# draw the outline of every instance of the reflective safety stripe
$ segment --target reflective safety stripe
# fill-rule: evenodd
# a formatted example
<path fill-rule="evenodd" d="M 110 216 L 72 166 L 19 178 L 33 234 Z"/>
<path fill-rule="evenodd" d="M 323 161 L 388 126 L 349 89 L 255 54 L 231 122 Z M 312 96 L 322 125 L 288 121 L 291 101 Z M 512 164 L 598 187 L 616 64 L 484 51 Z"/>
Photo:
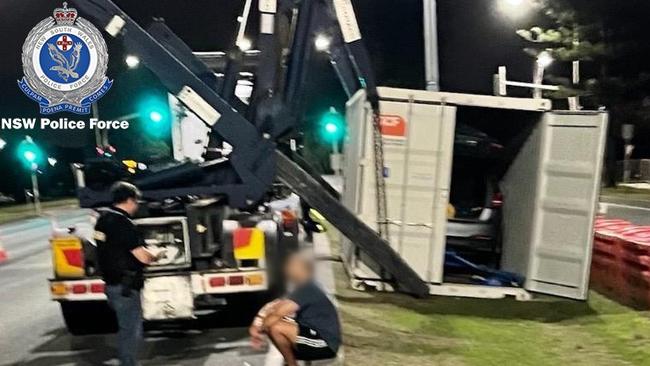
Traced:
<path fill-rule="evenodd" d="M 327 343 L 324 340 L 320 339 L 312 339 L 300 336 L 298 336 L 296 342 L 298 344 L 302 344 L 310 347 L 317 348 L 324 348 L 328 347 Z"/>

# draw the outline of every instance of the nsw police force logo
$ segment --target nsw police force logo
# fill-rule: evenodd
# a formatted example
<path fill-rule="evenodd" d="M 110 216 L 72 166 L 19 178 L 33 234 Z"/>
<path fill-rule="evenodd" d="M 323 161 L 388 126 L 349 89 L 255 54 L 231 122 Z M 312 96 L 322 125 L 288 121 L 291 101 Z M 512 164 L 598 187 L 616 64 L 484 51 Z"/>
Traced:
<path fill-rule="evenodd" d="M 53 16 L 45 19 L 36 25 L 29 34 L 23 46 L 22 55 L 24 77 L 18 83 L 21 90 L 30 98 L 39 103 L 41 114 L 51 114 L 59 112 L 70 112 L 78 114 L 89 114 L 91 105 L 107 93 L 113 82 L 106 77 L 108 58 L 107 46 L 100 32 L 88 21 L 78 16 L 76 9 L 69 8 L 64 1 L 63 8 L 55 8 Z"/>

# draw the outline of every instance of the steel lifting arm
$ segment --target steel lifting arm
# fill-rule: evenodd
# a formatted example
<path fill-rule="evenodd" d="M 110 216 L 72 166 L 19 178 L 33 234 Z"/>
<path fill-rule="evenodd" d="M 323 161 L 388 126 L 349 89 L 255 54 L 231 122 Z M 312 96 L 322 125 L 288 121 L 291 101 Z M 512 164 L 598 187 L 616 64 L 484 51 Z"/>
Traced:
<path fill-rule="evenodd" d="M 252 124 L 243 117 L 239 113 L 171 52 L 135 22 L 110 0 L 74 0 L 74 4 L 111 35 L 122 39 L 127 50 L 139 57 L 148 68 L 158 76 L 165 87 L 209 126 L 217 134 L 230 144 L 235 147 L 229 157 L 230 165 L 237 177 L 237 181 L 220 187 L 217 181 L 202 187 L 155 190 L 144 192 L 150 197 L 159 197 L 163 195 L 176 196 L 201 192 L 227 195 L 230 204 L 236 207 L 242 207 L 255 202 L 262 198 L 275 177 L 274 144 L 263 137 Z M 81 195 L 90 199 L 93 193 L 86 189 Z"/>

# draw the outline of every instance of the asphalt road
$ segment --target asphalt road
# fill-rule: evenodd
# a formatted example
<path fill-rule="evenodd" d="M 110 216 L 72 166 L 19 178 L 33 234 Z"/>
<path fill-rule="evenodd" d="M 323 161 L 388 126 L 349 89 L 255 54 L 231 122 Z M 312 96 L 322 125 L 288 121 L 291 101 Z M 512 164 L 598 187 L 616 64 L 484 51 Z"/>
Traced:
<path fill-rule="evenodd" d="M 607 218 L 620 219 L 625 219 L 637 225 L 641 225 L 645 226 L 650 225 L 650 208 L 608 203 L 600 203 L 600 210 Z"/>
<path fill-rule="evenodd" d="M 60 313 L 58 303 L 50 301 L 47 279 L 51 274 L 51 261 L 48 243 L 51 227 L 51 219 L 32 219 L 0 227 L 0 240 L 9 253 L 10 260 L 0 265 L 0 365 L 58 366 L 63 365 L 118 365 L 114 359 L 115 349 L 115 335 L 104 335 L 75 337 L 67 333 Z M 216 314 L 216 329 L 148 331 L 142 349 L 142 365 L 192 365 L 255 366 L 264 364 L 264 355 L 249 348 L 246 332 L 246 320 L 234 314 Z M 84 210 L 51 212 L 49 216 L 63 226 L 69 226 L 78 223 L 81 231 L 90 230 L 89 218 Z"/>

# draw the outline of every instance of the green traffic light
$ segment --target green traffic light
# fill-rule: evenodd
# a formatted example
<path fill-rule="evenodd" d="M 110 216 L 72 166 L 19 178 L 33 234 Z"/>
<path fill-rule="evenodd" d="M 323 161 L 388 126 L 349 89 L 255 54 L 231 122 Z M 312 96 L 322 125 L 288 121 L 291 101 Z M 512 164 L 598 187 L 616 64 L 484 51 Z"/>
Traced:
<path fill-rule="evenodd" d="M 18 157 L 22 162 L 25 168 L 33 170 L 38 168 L 38 166 L 42 163 L 43 157 L 43 153 L 39 147 L 34 142 L 31 138 L 27 138 L 20 143 L 18 147 L 17 154 Z"/>
<path fill-rule="evenodd" d="M 35 161 L 36 159 L 36 154 L 32 151 L 25 151 L 23 155 L 23 156 L 25 159 L 27 161 L 31 163 Z"/>
<path fill-rule="evenodd" d="M 152 111 L 149 115 L 150 120 L 157 123 L 157 122 L 161 122 L 163 120 L 163 116 L 160 112 L 156 111 Z"/>
<path fill-rule="evenodd" d="M 326 132 L 331 133 L 329 134 L 334 134 L 338 131 L 338 127 L 335 123 L 331 122 L 327 122 L 329 123 L 326 123 L 325 128 Z"/>
<path fill-rule="evenodd" d="M 145 132 L 154 137 L 162 137 L 168 133 L 172 118 L 169 105 L 165 97 L 156 93 L 150 93 L 138 99 L 136 110 L 144 124 L 143 128 Z"/>
<path fill-rule="evenodd" d="M 333 143 L 341 141 L 345 135 L 345 121 L 344 117 L 333 108 L 329 108 L 331 109 L 321 117 L 320 122 L 320 134 L 323 139 L 327 142 Z"/>

